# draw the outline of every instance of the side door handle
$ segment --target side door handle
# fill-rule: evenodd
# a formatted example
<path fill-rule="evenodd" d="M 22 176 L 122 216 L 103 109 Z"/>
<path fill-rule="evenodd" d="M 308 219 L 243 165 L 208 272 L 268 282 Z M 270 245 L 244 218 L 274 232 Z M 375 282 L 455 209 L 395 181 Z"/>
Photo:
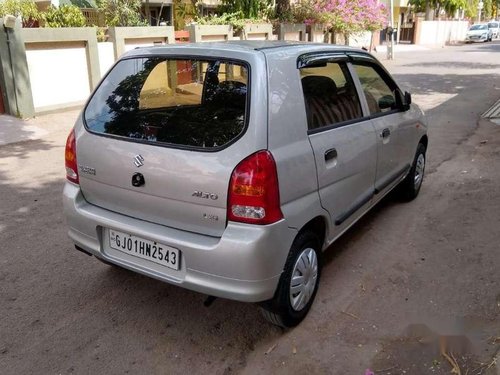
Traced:
<path fill-rule="evenodd" d="M 385 128 L 380 135 L 380 137 L 384 138 L 384 139 L 389 137 L 391 132 L 389 128 Z"/>
<path fill-rule="evenodd" d="M 327 150 L 324 154 L 325 161 L 329 161 L 333 159 L 337 158 L 338 154 L 337 155 L 337 150 L 334 148 Z"/>

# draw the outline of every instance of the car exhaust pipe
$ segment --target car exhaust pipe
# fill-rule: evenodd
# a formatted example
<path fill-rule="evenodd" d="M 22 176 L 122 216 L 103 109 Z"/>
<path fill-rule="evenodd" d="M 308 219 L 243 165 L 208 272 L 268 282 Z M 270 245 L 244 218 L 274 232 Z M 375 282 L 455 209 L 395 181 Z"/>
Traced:
<path fill-rule="evenodd" d="M 213 296 L 208 296 L 204 302 L 205 303 L 203 303 L 205 307 L 209 307 L 213 304 L 212 303 L 218 298 Z"/>

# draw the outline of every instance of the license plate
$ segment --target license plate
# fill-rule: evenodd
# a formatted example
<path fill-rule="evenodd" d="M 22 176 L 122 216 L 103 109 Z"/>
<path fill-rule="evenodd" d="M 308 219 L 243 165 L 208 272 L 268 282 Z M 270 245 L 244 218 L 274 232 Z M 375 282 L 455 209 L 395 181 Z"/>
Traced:
<path fill-rule="evenodd" d="M 180 251 L 176 249 L 160 243 L 142 238 L 132 235 L 114 230 L 109 230 L 109 243 L 111 248 L 133 256 L 148 260 L 173 269 L 178 270 L 180 266 Z"/>

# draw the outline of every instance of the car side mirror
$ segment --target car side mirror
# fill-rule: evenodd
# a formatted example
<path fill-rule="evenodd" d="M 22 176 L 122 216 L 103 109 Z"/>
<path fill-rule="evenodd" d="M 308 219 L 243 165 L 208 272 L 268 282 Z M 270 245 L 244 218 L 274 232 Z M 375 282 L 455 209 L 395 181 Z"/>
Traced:
<path fill-rule="evenodd" d="M 404 95 L 404 100 L 405 98 L 404 102 L 407 108 L 405 109 L 409 109 L 412 102 L 411 93 L 410 93 L 406 91 Z"/>
<path fill-rule="evenodd" d="M 401 110 L 402 111 L 406 111 L 410 109 L 411 99 L 411 95 L 409 92 L 405 92 L 403 96 L 402 90 L 396 89 L 394 93 L 395 94 L 396 104 L 397 108 Z"/>

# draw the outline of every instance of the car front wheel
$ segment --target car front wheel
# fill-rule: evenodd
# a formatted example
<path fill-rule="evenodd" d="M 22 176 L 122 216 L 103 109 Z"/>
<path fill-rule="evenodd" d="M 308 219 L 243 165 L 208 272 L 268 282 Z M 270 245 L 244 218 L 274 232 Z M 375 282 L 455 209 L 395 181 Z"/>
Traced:
<path fill-rule="evenodd" d="M 405 178 L 400 184 L 399 188 L 399 192 L 401 196 L 404 200 L 409 201 L 415 199 L 419 193 L 423 180 L 425 171 L 426 157 L 426 148 L 423 143 L 419 143 L 417 149 L 413 163 L 408 174 Z"/>
<path fill-rule="evenodd" d="M 310 309 L 316 295 L 319 283 L 321 266 L 320 261 L 320 255 L 321 248 L 317 237 L 313 232 L 306 231 L 299 234 L 294 241 L 286 261 L 274 298 L 261 304 L 261 312 L 265 319 L 275 325 L 283 327 L 292 327 L 298 325 L 305 317 Z"/>

